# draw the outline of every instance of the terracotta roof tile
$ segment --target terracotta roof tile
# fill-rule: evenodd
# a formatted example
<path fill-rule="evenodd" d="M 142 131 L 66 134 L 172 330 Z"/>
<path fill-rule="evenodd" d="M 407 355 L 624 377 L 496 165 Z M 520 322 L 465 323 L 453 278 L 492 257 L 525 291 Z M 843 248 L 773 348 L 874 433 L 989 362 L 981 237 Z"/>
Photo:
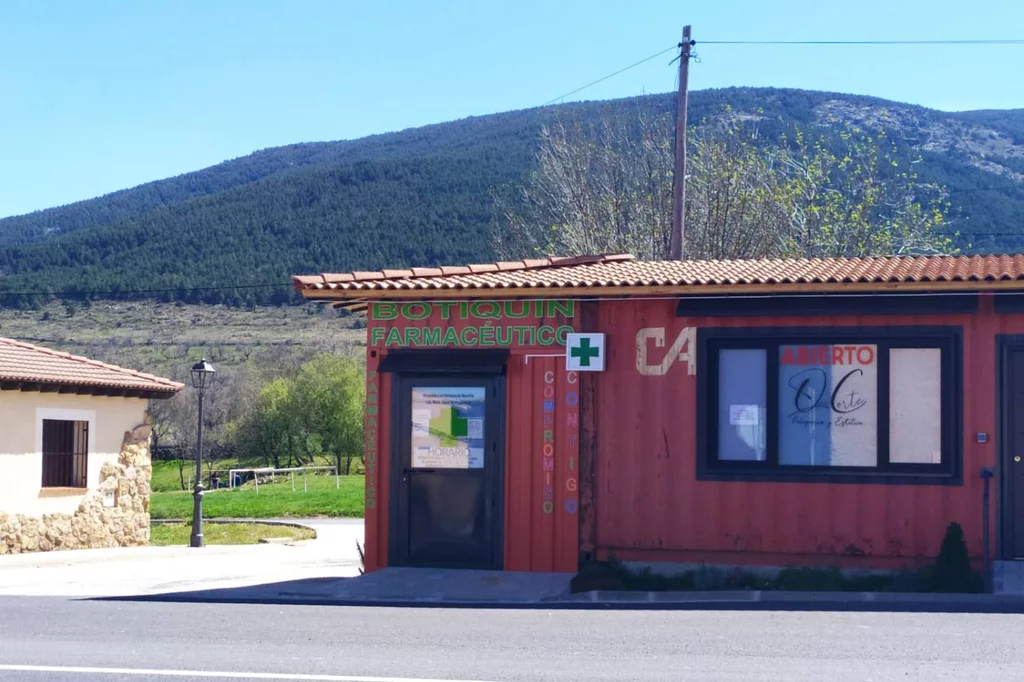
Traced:
<path fill-rule="evenodd" d="M 322 275 L 323 282 L 328 283 L 336 283 L 353 281 L 355 278 L 352 273 L 326 273 Z"/>
<path fill-rule="evenodd" d="M 619 255 L 537 259 L 434 269 L 417 269 L 390 278 L 379 272 L 376 278 L 360 277 L 358 272 L 352 282 L 338 282 L 323 278 L 303 276 L 293 278 L 296 289 L 306 292 L 308 298 L 316 298 L 319 290 L 354 298 L 373 291 L 422 290 L 465 290 L 479 296 L 493 290 L 560 288 L 584 288 L 699 287 L 724 291 L 731 287 L 757 285 L 804 285 L 932 283 L 945 284 L 1009 281 L 1020 282 L 1024 289 L 1024 255 L 884 257 L 870 258 L 794 259 L 680 261 L 638 261 L 627 254 Z"/>
<path fill-rule="evenodd" d="M 182 389 L 185 385 L 164 378 L 116 366 L 6 338 L 0 338 L 0 382 L 23 382 L 87 387 L 132 389 L 162 393 L 173 393 Z"/>

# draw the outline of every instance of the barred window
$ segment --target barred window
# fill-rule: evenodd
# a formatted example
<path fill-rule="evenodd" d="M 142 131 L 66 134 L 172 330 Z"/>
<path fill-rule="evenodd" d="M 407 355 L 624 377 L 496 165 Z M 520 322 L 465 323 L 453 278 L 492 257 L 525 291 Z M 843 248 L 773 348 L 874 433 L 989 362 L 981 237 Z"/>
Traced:
<path fill-rule="evenodd" d="M 88 444 L 89 437 L 87 421 L 43 419 L 42 457 L 43 462 L 42 487 L 64 487 L 83 488 L 87 487 Z"/>

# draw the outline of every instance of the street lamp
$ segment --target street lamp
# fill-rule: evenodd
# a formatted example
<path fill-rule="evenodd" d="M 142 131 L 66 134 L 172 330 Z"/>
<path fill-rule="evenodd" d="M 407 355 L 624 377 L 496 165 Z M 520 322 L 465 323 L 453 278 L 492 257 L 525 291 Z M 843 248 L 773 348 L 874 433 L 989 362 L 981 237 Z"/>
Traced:
<path fill-rule="evenodd" d="M 196 456 L 196 481 L 193 494 L 194 502 L 190 547 L 204 547 L 204 540 L 202 522 L 202 498 L 203 494 L 202 475 L 203 440 L 203 412 L 204 394 L 211 384 L 215 375 L 215 371 L 205 358 L 191 368 L 191 375 L 193 387 L 198 391 L 198 432 Z"/>

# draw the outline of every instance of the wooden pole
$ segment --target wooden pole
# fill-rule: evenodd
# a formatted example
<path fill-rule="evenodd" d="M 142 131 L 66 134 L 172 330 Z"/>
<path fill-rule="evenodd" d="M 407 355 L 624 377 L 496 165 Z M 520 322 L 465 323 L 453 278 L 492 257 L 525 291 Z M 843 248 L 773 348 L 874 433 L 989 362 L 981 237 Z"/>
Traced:
<path fill-rule="evenodd" d="M 685 229 L 685 190 L 686 156 L 687 105 L 688 93 L 688 68 L 692 46 L 691 27 L 688 25 L 683 28 L 679 70 L 679 85 L 677 97 L 677 110 L 675 134 L 675 158 L 673 182 L 673 219 L 670 246 L 670 259 L 682 260 Z"/>

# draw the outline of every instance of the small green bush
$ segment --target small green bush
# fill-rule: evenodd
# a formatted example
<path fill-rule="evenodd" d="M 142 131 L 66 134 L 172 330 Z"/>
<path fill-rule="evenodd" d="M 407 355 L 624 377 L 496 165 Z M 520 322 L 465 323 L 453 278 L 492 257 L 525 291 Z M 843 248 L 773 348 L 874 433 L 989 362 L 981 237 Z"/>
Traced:
<path fill-rule="evenodd" d="M 953 522 L 948 526 L 937 557 L 927 576 L 928 589 L 935 592 L 972 592 L 977 590 L 977 577 L 972 570 L 962 527 L 959 523 Z"/>

